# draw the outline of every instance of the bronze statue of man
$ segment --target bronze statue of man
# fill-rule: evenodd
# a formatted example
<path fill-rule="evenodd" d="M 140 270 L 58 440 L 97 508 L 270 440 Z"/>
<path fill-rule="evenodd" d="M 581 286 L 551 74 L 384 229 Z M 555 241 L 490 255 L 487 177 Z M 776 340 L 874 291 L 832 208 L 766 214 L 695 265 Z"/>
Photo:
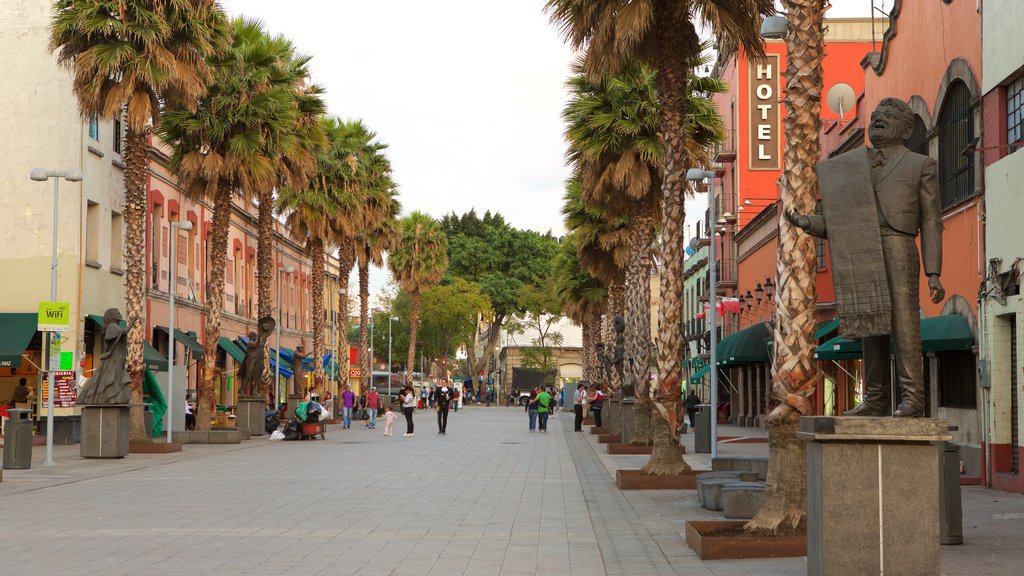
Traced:
<path fill-rule="evenodd" d="M 295 348 L 293 356 L 292 367 L 293 374 L 292 391 L 292 395 L 304 396 L 306 392 L 306 384 L 304 360 L 308 357 L 304 350 L 304 346 L 300 344 Z"/>
<path fill-rule="evenodd" d="M 244 358 L 238 371 L 239 388 L 238 388 L 240 397 L 246 397 L 254 395 L 261 381 L 264 368 L 264 359 L 267 340 L 276 327 L 276 321 L 268 316 L 261 319 L 258 324 L 258 332 L 250 332 Z"/>
<path fill-rule="evenodd" d="M 941 200 L 937 182 L 937 166 L 934 158 L 909 151 L 904 145 L 914 129 L 914 114 L 906 103 L 896 98 L 885 98 L 878 104 L 869 121 L 870 148 L 862 147 L 819 163 L 817 168 L 823 215 L 808 215 L 786 212 L 787 221 L 814 236 L 828 239 L 841 333 L 846 338 L 862 338 L 864 357 L 864 397 L 862 403 L 845 414 L 849 416 L 886 416 L 891 406 L 889 358 L 890 339 L 896 355 L 896 373 L 903 392 L 893 417 L 918 417 L 924 414 L 924 389 L 919 320 L 919 279 L 922 260 L 932 302 L 940 302 L 946 294 L 940 281 L 942 254 Z M 920 259 L 916 240 L 920 232 Z"/>

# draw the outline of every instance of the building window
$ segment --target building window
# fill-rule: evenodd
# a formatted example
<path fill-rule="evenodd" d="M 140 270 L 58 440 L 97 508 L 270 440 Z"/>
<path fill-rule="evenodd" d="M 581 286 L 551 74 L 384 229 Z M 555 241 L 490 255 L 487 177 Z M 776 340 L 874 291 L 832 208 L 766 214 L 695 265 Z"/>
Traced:
<path fill-rule="evenodd" d="M 120 270 L 122 266 L 123 246 L 123 218 L 121 214 L 111 211 L 110 264 L 111 269 L 115 269 Z"/>
<path fill-rule="evenodd" d="M 939 171 L 943 211 L 967 200 L 974 195 L 974 142 L 975 134 L 970 92 L 962 81 L 957 80 L 950 84 L 943 106 L 939 124 Z"/>
<path fill-rule="evenodd" d="M 1007 105 L 1007 154 L 1012 153 L 1024 145 L 1024 75 L 1016 80 L 1007 87 L 1006 99 Z"/>
<path fill-rule="evenodd" d="M 119 155 L 122 153 L 124 133 L 123 132 L 123 125 L 120 117 L 115 117 L 113 121 L 113 151 Z"/>
<path fill-rule="evenodd" d="M 89 136 L 92 140 L 99 141 L 99 119 L 98 114 L 92 114 L 88 119 L 88 132 Z"/>
<path fill-rule="evenodd" d="M 929 144 L 927 136 L 927 129 L 921 116 L 915 113 L 914 116 L 914 126 L 912 134 L 904 143 L 910 151 L 927 156 L 929 155 Z"/>
<path fill-rule="evenodd" d="M 817 264 L 817 268 L 822 271 L 827 270 L 828 260 L 827 262 L 826 243 L 827 241 L 823 238 L 816 238 L 817 246 L 816 245 Z M 823 215 L 822 204 L 820 200 L 816 204 L 815 213 L 818 215 Z"/>
<path fill-rule="evenodd" d="M 938 378 L 939 406 L 949 408 L 975 409 L 977 405 L 976 382 L 976 359 L 974 353 L 968 350 L 941 352 L 936 354 L 938 362 Z"/>
<path fill-rule="evenodd" d="M 155 290 L 159 290 L 160 266 L 161 238 L 160 236 L 162 207 L 159 205 L 155 205 L 152 212 L 150 229 L 151 231 L 151 287 Z"/>
<path fill-rule="evenodd" d="M 86 263 L 99 267 L 99 238 L 100 216 L 100 209 L 99 204 L 91 201 L 87 201 L 86 218 L 86 236 L 85 257 Z"/>

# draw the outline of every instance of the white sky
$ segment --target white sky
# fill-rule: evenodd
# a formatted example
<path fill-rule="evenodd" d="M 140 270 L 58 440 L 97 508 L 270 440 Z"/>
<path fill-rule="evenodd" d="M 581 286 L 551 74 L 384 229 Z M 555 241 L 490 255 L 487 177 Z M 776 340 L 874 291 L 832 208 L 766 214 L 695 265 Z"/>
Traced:
<path fill-rule="evenodd" d="M 473 208 L 500 212 L 516 227 L 564 234 L 560 213 L 563 184 L 569 173 L 564 163 L 565 144 L 560 113 L 566 98 L 565 83 L 573 55 L 543 12 L 544 0 L 334 0 L 221 0 L 231 16 L 241 14 L 262 20 L 270 32 L 290 36 L 300 51 L 312 55 L 313 80 L 325 86 L 329 113 L 345 118 L 360 118 L 387 143 L 404 211 L 421 210 L 438 218 L 453 211 L 460 214 Z M 870 0 L 833 0 L 828 17 L 868 16 Z M 689 223 L 699 219 L 707 203 L 696 198 L 687 209 Z M 371 274 L 374 293 L 387 282 L 388 273 L 382 270 Z M 893 0 L 883 0 L 888 10 Z"/>

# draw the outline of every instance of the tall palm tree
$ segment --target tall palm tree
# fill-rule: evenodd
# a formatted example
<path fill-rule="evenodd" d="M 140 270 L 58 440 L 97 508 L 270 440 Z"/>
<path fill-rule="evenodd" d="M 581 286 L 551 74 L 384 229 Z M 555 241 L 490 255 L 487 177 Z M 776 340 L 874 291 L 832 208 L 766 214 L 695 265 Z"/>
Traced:
<path fill-rule="evenodd" d="M 765 497 L 759 512 L 747 525 L 747 530 L 776 532 L 782 529 L 806 529 L 806 465 L 804 445 L 796 436 L 800 416 L 813 413 L 809 399 L 814 393 L 819 377 L 814 359 L 817 255 L 815 240 L 782 218 L 780 224 L 777 260 L 772 388 L 769 399 L 773 407 L 767 418 L 770 454 Z M 818 188 L 815 168 L 820 154 L 820 110 L 824 32 L 823 28 L 824 12 L 828 4 L 823 0 L 782 0 L 790 22 L 790 33 L 786 41 L 787 53 L 784 173 L 780 187 L 783 210 L 804 213 L 814 213 Z"/>
<path fill-rule="evenodd" d="M 438 283 L 448 267 L 448 241 L 441 228 L 440 223 L 424 213 L 415 211 L 400 221 L 397 240 L 388 257 L 388 267 L 402 290 L 410 294 L 412 302 L 410 335 L 408 352 L 406 378 L 407 382 L 411 382 L 416 352 L 416 341 L 420 319 L 420 302 L 422 291 Z"/>
<path fill-rule="evenodd" d="M 601 378 L 600 365 L 596 353 L 596 344 L 601 341 L 600 318 L 605 309 L 607 294 L 607 289 L 599 279 L 589 273 L 581 266 L 578 256 L 578 239 L 574 233 L 570 233 L 563 238 L 552 265 L 552 272 L 555 279 L 556 290 L 563 303 L 562 309 L 563 313 L 582 328 L 583 364 L 583 379 L 594 383 Z"/>
<path fill-rule="evenodd" d="M 546 5 L 552 21 L 559 26 L 573 47 L 587 50 L 585 72 L 595 78 L 622 70 L 627 63 L 635 60 L 656 68 L 660 128 L 664 142 L 664 175 L 662 183 L 661 294 L 657 348 L 659 381 L 656 402 L 660 418 L 656 419 L 656 442 L 651 461 L 643 468 L 646 474 L 676 474 L 689 469 L 678 454 L 678 428 L 685 341 L 681 313 L 684 294 L 683 271 L 685 241 L 684 220 L 685 172 L 688 158 L 686 101 L 689 91 L 689 71 L 699 58 L 701 45 L 696 24 L 706 24 L 722 43 L 742 45 L 749 53 L 763 54 L 763 47 L 759 32 L 761 17 L 774 12 L 774 0 L 548 0 Z M 672 446 L 656 443 L 659 435 L 669 439 Z"/>
<path fill-rule="evenodd" d="M 237 18 L 231 22 L 233 40 L 230 52 L 209 60 L 214 69 L 214 79 L 196 109 L 178 108 L 168 110 L 159 131 L 160 137 L 172 147 L 170 165 L 189 193 L 213 198 L 212 237 L 209 242 L 208 269 L 208 288 L 204 369 L 199 388 L 197 424 L 202 430 L 209 426 L 213 405 L 214 382 L 217 376 L 216 362 L 224 295 L 225 270 L 230 215 L 234 196 L 243 191 L 272 189 L 279 181 L 279 151 L 273 143 L 264 140 L 268 125 L 290 126 L 298 123 L 299 113 L 295 103 L 294 86 L 286 82 L 274 82 L 280 71 L 279 44 L 266 33 L 259 21 Z"/>
<path fill-rule="evenodd" d="M 195 107 L 213 74 L 206 58 L 227 50 L 230 33 L 224 15 L 215 0 L 201 0 L 113 2 L 98 0 L 59 0 L 54 3 L 49 46 L 57 55 L 58 62 L 70 69 L 79 110 L 83 117 L 99 115 L 107 119 L 124 115 L 126 130 L 125 144 L 122 156 L 125 163 L 124 186 L 126 319 L 129 326 L 127 364 L 131 379 L 132 404 L 142 406 L 145 269 L 146 185 L 147 148 L 151 126 L 159 124 L 162 106 Z M 148 441 L 140 408 L 132 411 L 130 433 L 133 441 Z"/>

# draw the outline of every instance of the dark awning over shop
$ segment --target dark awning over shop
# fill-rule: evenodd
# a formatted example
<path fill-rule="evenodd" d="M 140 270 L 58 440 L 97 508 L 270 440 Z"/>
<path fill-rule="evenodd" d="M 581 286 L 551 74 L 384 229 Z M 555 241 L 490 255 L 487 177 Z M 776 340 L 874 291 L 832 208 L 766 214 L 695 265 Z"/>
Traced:
<path fill-rule="evenodd" d="M 718 366 L 723 367 L 755 363 L 765 363 L 770 361 L 769 351 L 766 342 L 770 337 L 767 323 L 763 322 L 728 336 L 718 345 L 716 362 Z"/>
<path fill-rule="evenodd" d="M 29 345 L 36 332 L 38 315 L 34 313 L 2 313 L 0 317 L 0 367 L 19 368 L 22 363 L 22 355 Z"/>
<path fill-rule="evenodd" d="M 958 315 L 946 315 L 922 319 L 920 323 L 922 352 L 937 352 L 963 350 L 970 350 L 974 344 L 974 339 L 970 327 L 965 319 Z M 852 340 L 840 337 L 835 337 L 817 347 L 815 353 L 815 358 L 819 360 L 841 360 L 862 358 L 863 354 L 860 340 Z"/>
<path fill-rule="evenodd" d="M 158 351 L 147 341 L 143 339 L 143 357 L 145 368 L 155 372 L 166 372 L 168 368 L 167 358 Z M 97 325 L 98 333 L 102 333 L 103 321 L 103 316 L 93 314 L 86 317 Z M 123 320 L 118 323 L 123 328 L 126 326 Z M 97 357 L 96 362 L 101 361 Z"/>
<path fill-rule="evenodd" d="M 244 359 L 244 351 L 237 346 L 237 344 L 225 336 L 220 336 L 218 342 L 219 347 L 222 349 L 237 362 L 241 363 Z"/>
<path fill-rule="evenodd" d="M 839 329 L 840 322 L 838 317 L 822 323 L 818 326 L 814 335 L 814 340 L 819 340 L 828 336 Z"/>
<path fill-rule="evenodd" d="M 193 359 L 197 360 L 202 360 L 204 356 L 204 347 L 199 343 L 195 337 L 179 329 L 175 328 L 175 339 L 191 351 Z M 156 329 L 167 334 L 169 330 L 168 327 L 160 326 L 156 326 Z"/>
<path fill-rule="evenodd" d="M 708 373 L 710 369 L 710 365 L 708 364 L 702 367 L 695 373 L 691 376 L 690 381 L 691 384 L 696 384 L 702 379 L 704 375 Z"/>
<path fill-rule="evenodd" d="M 861 341 L 844 338 L 837 336 L 827 341 L 816 348 L 814 356 L 818 360 L 838 360 L 859 359 L 863 356 Z"/>

